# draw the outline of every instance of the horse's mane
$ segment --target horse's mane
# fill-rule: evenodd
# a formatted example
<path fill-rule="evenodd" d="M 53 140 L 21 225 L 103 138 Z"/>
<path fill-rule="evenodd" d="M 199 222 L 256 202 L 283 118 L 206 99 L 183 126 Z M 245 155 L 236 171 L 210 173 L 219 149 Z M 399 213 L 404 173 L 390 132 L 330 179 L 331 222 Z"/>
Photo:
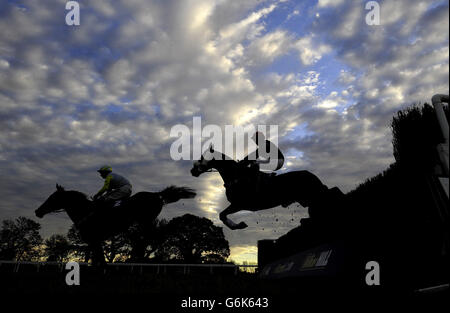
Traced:
<path fill-rule="evenodd" d="M 226 154 L 219 151 L 214 151 L 213 154 L 213 159 L 219 161 L 230 161 L 236 163 L 237 163 L 237 161 L 227 155 Z"/>
<path fill-rule="evenodd" d="M 89 201 L 88 196 L 85 194 L 79 191 L 73 190 L 69 190 L 71 191 L 64 191 L 66 195 L 70 196 L 73 199 L 82 199 L 88 201 Z M 50 213 L 56 213 L 63 212 L 66 210 L 64 209 L 57 209 Z"/>
<path fill-rule="evenodd" d="M 88 200 L 89 200 L 87 195 L 86 194 L 79 191 L 73 190 L 69 190 L 71 191 L 67 191 L 65 192 L 69 193 L 74 196 Z"/>

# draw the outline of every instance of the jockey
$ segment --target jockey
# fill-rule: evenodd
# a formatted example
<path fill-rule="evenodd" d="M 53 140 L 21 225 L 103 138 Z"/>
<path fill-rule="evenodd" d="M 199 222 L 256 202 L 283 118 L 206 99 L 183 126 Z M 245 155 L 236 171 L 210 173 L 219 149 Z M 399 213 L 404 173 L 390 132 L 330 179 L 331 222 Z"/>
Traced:
<path fill-rule="evenodd" d="M 252 137 L 258 147 L 255 151 L 246 156 L 240 163 L 242 165 L 246 167 L 250 165 L 250 167 L 255 169 L 259 171 L 259 164 L 266 164 L 274 162 L 271 157 L 275 156 L 274 154 L 275 150 L 277 154 L 276 159 L 276 164 L 275 168 L 271 167 L 270 166 L 270 170 L 275 171 L 279 170 L 283 166 L 284 162 L 284 156 L 280 150 L 275 144 L 268 140 L 266 140 L 264 135 L 260 132 L 256 132 Z"/>
<path fill-rule="evenodd" d="M 94 195 L 93 199 L 96 200 L 100 198 L 104 201 L 109 202 L 114 202 L 125 199 L 131 195 L 132 191 L 132 186 L 128 180 L 124 177 L 118 174 L 112 172 L 111 166 L 105 165 L 100 168 L 97 172 L 100 172 L 101 177 L 105 179 L 104 186 Z"/>
<path fill-rule="evenodd" d="M 239 162 L 239 165 L 248 170 L 247 174 L 243 175 L 249 175 L 243 179 L 255 185 L 253 189 L 252 187 L 252 192 L 258 192 L 260 188 L 261 184 L 262 174 L 264 174 L 260 172 L 260 164 L 264 164 L 262 165 L 273 171 L 270 175 L 275 175 L 275 171 L 283 167 L 284 161 L 284 156 L 277 146 L 269 140 L 266 140 L 264 135 L 260 132 L 256 132 L 252 138 L 254 140 L 258 147 L 255 151 L 246 156 L 243 160 Z M 241 182 L 245 184 L 247 182 Z M 276 165 L 273 163 L 276 162 Z"/>

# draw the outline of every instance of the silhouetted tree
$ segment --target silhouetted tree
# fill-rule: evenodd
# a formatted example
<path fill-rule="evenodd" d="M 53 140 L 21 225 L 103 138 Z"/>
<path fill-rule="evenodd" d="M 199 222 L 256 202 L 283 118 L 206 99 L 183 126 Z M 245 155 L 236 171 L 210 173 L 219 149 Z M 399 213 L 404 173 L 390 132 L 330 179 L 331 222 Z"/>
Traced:
<path fill-rule="evenodd" d="M 50 237 L 44 241 L 45 248 L 44 249 L 44 254 L 47 258 L 47 261 L 51 261 L 62 262 L 66 259 L 71 251 L 71 245 L 65 236 L 59 234 L 55 234 Z"/>
<path fill-rule="evenodd" d="M 79 232 L 75 226 L 76 225 L 72 225 L 69 230 L 67 234 L 67 238 L 71 246 L 71 249 L 74 256 L 84 260 L 84 262 L 88 262 L 90 257 L 90 254 L 87 243 L 83 241 Z"/>
<path fill-rule="evenodd" d="M 195 263 L 212 262 L 221 263 L 225 262 L 229 255 L 230 251 L 228 242 L 225 238 L 222 228 L 214 225 L 211 220 L 189 214 L 184 215 L 173 219 L 166 225 L 166 239 L 160 248 L 156 252 L 156 257 L 163 259 L 164 261 L 173 260 L 181 260 L 186 263 Z"/>
<path fill-rule="evenodd" d="M 167 223 L 165 219 L 152 221 L 151 224 L 133 224 L 126 231 L 104 241 L 102 245 L 105 256 L 108 262 L 114 262 L 118 256 L 123 260 L 133 262 L 148 262 L 150 258 L 159 247 L 165 239 L 164 232 L 164 227 Z M 77 229 L 72 225 L 67 235 L 72 248 L 72 253 L 76 256 L 83 259 L 88 263 L 90 256 L 90 252 L 87 244 L 82 239 Z"/>
<path fill-rule="evenodd" d="M 107 260 L 107 262 L 114 262 L 114 260 L 119 256 L 123 256 L 125 259 L 129 254 L 130 249 L 127 243 L 127 241 L 124 233 L 120 233 L 120 234 L 114 236 L 103 242 L 102 246 L 103 248 L 104 254 Z"/>
<path fill-rule="evenodd" d="M 77 228 L 73 224 L 68 232 L 67 237 L 70 243 L 71 248 L 73 255 L 79 258 L 84 259 L 84 262 L 88 262 L 91 256 L 91 252 L 87 244 L 83 240 Z M 123 254 L 129 250 L 126 246 L 126 242 L 123 234 L 119 234 L 112 237 L 102 243 L 103 252 L 105 257 L 108 262 L 113 262 L 118 255 Z"/>
<path fill-rule="evenodd" d="M 147 262 L 162 245 L 166 237 L 166 233 L 167 221 L 164 219 L 156 219 L 149 224 L 145 225 L 141 223 L 132 225 L 123 235 L 127 244 L 130 249 L 130 257 L 129 261 L 134 262 Z"/>
<path fill-rule="evenodd" d="M 0 231 L 0 259 L 9 260 L 16 260 L 18 261 L 31 260 L 39 255 L 39 246 L 42 241 L 39 231 L 41 227 L 39 223 L 25 217 L 19 217 L 15 220 L 4 220 L 2 223 L 2 227 Z"/>

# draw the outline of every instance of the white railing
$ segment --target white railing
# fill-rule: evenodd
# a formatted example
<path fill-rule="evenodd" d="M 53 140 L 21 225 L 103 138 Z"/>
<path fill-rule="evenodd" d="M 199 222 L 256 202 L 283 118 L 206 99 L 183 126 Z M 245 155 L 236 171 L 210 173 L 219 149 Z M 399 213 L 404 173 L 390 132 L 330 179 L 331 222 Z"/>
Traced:
<path fill-rule="evenodd" d="M 212 274 L 215 268 L 233 268 L 235 276 L 237 274 L 240 268 L 251 269 L 257 269 L 259 265 L 235 264 L 168 264 L 160 263 L 162 264 L 142 263 L 106 263 L 106 267 L 115 267 L 117 270 L 121 267 L 126 267 L 130 268 L 130 272 L 134 272 L 136 268 L 140 272 L 138 273 L 143 273 L 143 269 L 151 267 L 156 268 L 156 273 L 158 274 L 167 272 L 167 268 L 171 267 L 174 268 L 183 268 L 183 274 L 189 274 L 192 268 L 209 268 L 209 272 Z M 43 262 L 21 261 L 0 261 L 0 269 L 3 264 L 13 264 L 13 272 L 19 272 L 21 265 L 31 265 L 36 267 L 36 271 L 39 272 L 41 267 L 49 265 L 50 266 L 56 266 L 62 272 L 65 268 L 66 263 L 56 262 Z M 90 264 L 83 262 L 77 263 L 81 266 L 87 266 Z"/>

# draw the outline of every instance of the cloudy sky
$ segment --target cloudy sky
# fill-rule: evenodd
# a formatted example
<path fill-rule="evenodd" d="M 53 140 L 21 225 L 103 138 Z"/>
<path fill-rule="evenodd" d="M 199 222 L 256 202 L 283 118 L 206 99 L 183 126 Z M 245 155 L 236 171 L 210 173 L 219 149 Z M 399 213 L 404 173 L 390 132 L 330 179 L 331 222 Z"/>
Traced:
<path fill-rule="evenodd" d="M 366 1 L 322 0 L 101 0 L 81 1 L 81 26 L 66 26 L 65 0 L 19 1 L 1 0 L 0 6 L 0 220 L 23 215 L 35 219 L 33 212 L 54 190 L 56 183 L 93 195 L 101 186 L 103 181 L 94 170 L 106 163 L 131 180 L 135 191 L 157 191 L 171 184 L 192 186 L 198 190 L 198 198 L 166 206 L 161 216 L 168 219 L 187 213 L 208 217 L 219 226 L 218 213 L 228 205 L 218 173 L 208 173 L 196 179 L 189 174 L 193 161 L 173 161 L 169 152 L 174 139 L 169 136 L 172 125 L 183 124 L 191 128 L 193 116 L 201 116 L 203 124 L 230 125 L 279 125 L 279 146 L 288 158 L 283 171 L 305 169 L 314 172 L 329 187 L 337 186 L 346 192 L 387 167 L 393 160 L 389 124 L 394 113 L 412 103 L 430 101 L 432 94 L 449 92 L 449 1 L 389 0 L 379 1 L 381 26 L 366 25 Z M 256 244 L 259 239 L 277 238 L 299 224 L 299 219 L 308 215 L 305 208 L 294 205 L 286 209 L 280 207 L 256 213 L 244 212 L 230 216 L 236 221 L 246 221 L 248 229 L 232 231 L 224 229 L 235 261 L 256 260 Z M 63 214 L 44 217 L 41 221 L 43 237 L 55 233 L 66 233 L 72 222 Z"/>

